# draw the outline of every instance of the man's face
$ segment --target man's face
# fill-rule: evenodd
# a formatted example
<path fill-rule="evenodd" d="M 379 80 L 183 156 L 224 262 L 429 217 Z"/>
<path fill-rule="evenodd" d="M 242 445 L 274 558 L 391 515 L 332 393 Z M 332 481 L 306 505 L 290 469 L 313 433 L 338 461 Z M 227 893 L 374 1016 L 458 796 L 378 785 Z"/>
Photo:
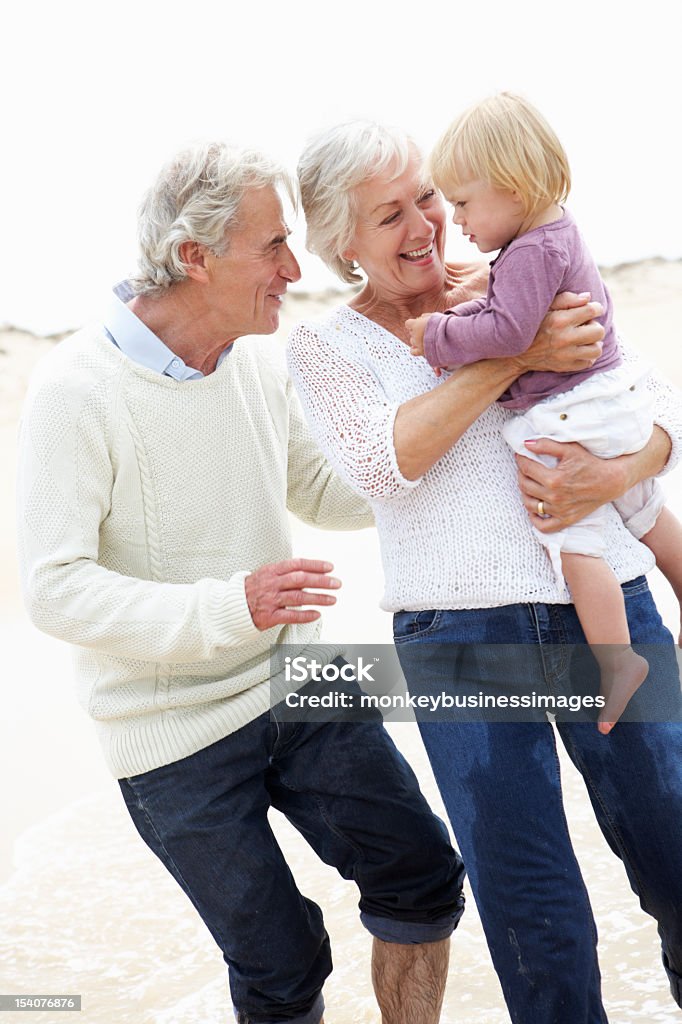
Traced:
<path fill-rule="evenodd" d="M 210 304 L 209 317 L 220 317 L 220 328 L 228 340 L 251 334 L 270 334 L 277 330 L 282 299 L 289 283 L 301 278 L 299 266 L 287 243 L 289 231 L 284 221 L 281 202 L 275 190 L 267 187 L 252 189 L 245 194 L 238 211 L 236 225 L 229 231 L 227 252 L 222 256 L 209 255 L 206 260 L 209 277 L 207 298 Z"/>

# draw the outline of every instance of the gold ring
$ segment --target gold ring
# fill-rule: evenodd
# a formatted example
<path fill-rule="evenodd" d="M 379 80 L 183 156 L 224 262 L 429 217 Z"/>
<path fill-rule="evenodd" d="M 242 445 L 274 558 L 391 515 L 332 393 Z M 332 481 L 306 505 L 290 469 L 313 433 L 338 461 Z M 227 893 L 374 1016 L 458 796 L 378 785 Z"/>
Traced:
<path fill-rule="evenodd" d="M 545 516 L 545 512 L 544 503 L 542 500 L 538 500 L 537 505 L 537 514 L 541 517 Z"/>

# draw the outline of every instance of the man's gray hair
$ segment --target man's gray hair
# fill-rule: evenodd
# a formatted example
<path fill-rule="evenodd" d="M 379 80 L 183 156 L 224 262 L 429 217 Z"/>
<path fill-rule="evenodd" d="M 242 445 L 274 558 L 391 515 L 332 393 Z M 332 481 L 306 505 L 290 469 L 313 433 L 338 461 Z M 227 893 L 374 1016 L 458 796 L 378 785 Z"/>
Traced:
<path fill-rule="evenodd" d="M 236 225 L 240 203 L 249 189 L 282 186 L 293 203 L 294 192 L 291 180 L 282 167 L 260 151 L 238 148 L 222 142 L 205 142 L 192 145 L 176 154 L 162 169 L 155 182 L 144 196 L 138 213 L 138 235 L 139 245 L 138 272 L 130 278 L 134 293 L 157 296 L 173 284 L 186 278 L 186 268 L 179 251 L 184 242 L 193 241 L 204 245 L 216 255 L 224 255 L 229 246 L 229 230 Z"/>
<path fill-rule="evenodd" d="M 321 133 L 308 142 L 300 158 L 297 170 L 301 196 L 307 227 L 306 245 L 309 251 L 318 255 L 341 280 L 350 283 L 362 282 L 362 278 L 355 271 L 355 264 L 341 255 L 351 242 L 355 229 L 357 212 L 354 191 L 362 182 L 389 169 L 398 177 L 407 167 L 411 139 L 402 129 L 383 126 L 370 120 L 355 120 L 340 124 Z"/>

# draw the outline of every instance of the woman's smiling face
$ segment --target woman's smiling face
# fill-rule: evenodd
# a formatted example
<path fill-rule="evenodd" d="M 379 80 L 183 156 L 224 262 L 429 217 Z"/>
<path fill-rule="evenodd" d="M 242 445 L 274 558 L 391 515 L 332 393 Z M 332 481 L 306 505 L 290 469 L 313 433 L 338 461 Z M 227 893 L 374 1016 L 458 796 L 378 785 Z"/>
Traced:
<path fill-rule="evenodd" d="M 408 163 L 404 171 L 396 178 L 390 169 L 367 180 L 357 187 L 354 194 L 357 217 L 354 237 L 342 255 L 357 262 L 365 273 L 371 286 L 386 298 L 393 297 L 400 300 L 442 287 L 445 277 L 443 254 L 444 248 L 446 216 L 443 201 L 435 186 L 423 177 L 421 156 L 411 145 Z"/>

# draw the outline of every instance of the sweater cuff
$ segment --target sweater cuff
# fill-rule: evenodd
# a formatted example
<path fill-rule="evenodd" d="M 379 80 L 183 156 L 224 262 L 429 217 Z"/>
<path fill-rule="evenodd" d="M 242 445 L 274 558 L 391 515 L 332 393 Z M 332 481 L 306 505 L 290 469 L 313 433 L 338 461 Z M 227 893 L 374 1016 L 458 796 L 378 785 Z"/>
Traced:
<path fill-rule="evenodd" d="M 657 477 L 662 477 L 666 475 L 678 466 L 682 455 L 682 439 L 679 434 L 679 419 L 674 417 L 669 420 L 665 414 L 661 415 L 657 414 L 654 419 L 655 424 L 665 431 L 671 442 L 671 450 L 668 460 L 663 468 L 657 475 Z"/>
<path fill-rule="evenodd" d="M 414 480 L 404 477 L 399 467 L 395 450 L 394 435 L 394 426 L 397 413 L 400 407 L 400 403 L 395 403 L 391 409 L 387 420 L 386 429 L 386 444 L 393 473 L 394 478 L 403 489 L 411 489 L 417 486 L 423 478 L 423 475 Z"/>
<path fill-rule="evenodd" d="M 215 633 L 217 646 L 228 647 L 254 638 L 261 632 L 253 622 L 246 598 L 244 582 L 250 571 L 241 571 L 236 573 L 226 582 L 219 585 L 210 596 L 207 610 L 209 622 Z"/>
<path fill-rule="evenodd" d="M 441 320 L 446 314 L 432 314 L 429 318 L 426 326 L 423 340 L 424 350 L 424 356 L 429 364 L 434 368 L 442 365 L 438 357 L 438 328 Z"/>

